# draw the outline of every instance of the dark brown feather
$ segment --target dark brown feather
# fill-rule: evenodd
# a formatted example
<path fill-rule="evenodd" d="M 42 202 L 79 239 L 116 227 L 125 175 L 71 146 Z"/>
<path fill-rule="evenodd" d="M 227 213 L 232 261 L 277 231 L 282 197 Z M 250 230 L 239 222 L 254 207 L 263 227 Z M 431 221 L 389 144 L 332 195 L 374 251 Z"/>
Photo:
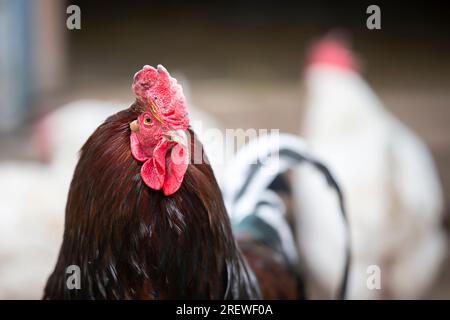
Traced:
<path fill-rule="evenodd" d="M 165 197 L 162 192 L 149 189 L 142 181 L 140 175 L 140 164 L 131 155 L 129 143 L 130 130 L 128 124 L 138 116 L 140 109 L 138 105 L 133 106 L 109 118 L 96 130 L 83 147 L 72 181 L 67 202 L 64 238 L 56 266 L 47 283 L 44 295 L 44 299 L 164 299 L 168 298 L 237 299 L 255 298 L 259 296 L 259 290 L 236 245 L 220 192 L 210 166 L 206 164 L 190 164 L 181 188 L 173 196 Z M 81 289 L 68 289 L 66 285 L 66 268 L 70 265 L 78 265 L 81 269 Z M 192 133 L 191 146 L 198 142 Z"/>
<path fill-rule="evenodd" d="M 288 299 L 292 300 L 304 298 L 302 284 L 298 274 L 288 262 L 285 256 L 279 251 L 275 250 L 268 245 L 260 241 L 254 239 L 250 236 L 246 234 L 239 234 L 237 238 L 238 244 L 250 267 L 255 274 L 259 284 L 261 292 L 263 298 L 268 300 L 283 299 Z"/>

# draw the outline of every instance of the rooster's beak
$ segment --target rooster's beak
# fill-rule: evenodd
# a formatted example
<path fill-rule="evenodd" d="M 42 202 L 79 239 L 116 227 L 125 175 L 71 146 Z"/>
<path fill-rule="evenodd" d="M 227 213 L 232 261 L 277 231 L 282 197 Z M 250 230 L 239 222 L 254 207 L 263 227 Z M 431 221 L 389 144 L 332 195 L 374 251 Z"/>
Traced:
<path fill-rule="evenodd" d="M 139 129 L 139 125 L 137 121 L 138 120 L 135 120 L 130 123 L 130 128 L 132 132 L 137 132 Z"/>

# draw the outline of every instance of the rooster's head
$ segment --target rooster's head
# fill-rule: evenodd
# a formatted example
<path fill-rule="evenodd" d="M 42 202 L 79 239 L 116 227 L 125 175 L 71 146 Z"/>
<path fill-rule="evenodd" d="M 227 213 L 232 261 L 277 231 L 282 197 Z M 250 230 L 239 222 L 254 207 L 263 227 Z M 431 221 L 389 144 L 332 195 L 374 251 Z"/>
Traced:
<path fill-rule="evenodd" d="M 145 66 L 135 74 L 132 87 L 142 111 L 136 120 L 130 123 L 131 133 L 131 151 L 136 160 L 143 162 L 141 169 L 141 177 L 147 186 L 156 190 L 162 189 L 165 195 L 170 195 L 176 192 L 180 187 L 187 169 L 189 159 L 187 143 L 187 131 L 189 124 L 189 120 L 186 109 L 186 101 L 180 84 L 173 78 L 163 66 L 158 65 L 156 69 L 150 66 Z"/>

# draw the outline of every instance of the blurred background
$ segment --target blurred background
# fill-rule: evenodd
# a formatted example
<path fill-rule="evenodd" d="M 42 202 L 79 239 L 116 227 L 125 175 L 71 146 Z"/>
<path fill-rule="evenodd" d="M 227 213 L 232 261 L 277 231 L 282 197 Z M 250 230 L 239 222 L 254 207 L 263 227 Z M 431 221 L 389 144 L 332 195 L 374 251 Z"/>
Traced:
<path fill-rule="evenodd" d="M 221 120 L 227 128 L 275 128 L 294 133 L 300 132 L 304 107 L 304 87 L 302 83 L 302 70 L 307 47 L 315 39 L 336 28 L 346 31 L 361 61 L 365 78 L 381 99 L 387 109 L 423 139 L 432 152 L 443 187 L 446 203 L 450 201 L 450 43 L 450 7 L 443 1 L 416 1 L 377 2 L 381 9 L 381 30 L 367 30 L 366 25 L 368 1 L 311 1 L 307 2 L 249 1 L 228 1 L 224 2 L 198 1 L 194 4 L 175 1 L 126 1 L 0 0 L 0 166 L 20 161 L 45 163 L 47 156 L 36 150 L 36 137 L 33 133 L 43 115 L 75 100 L 88 99 L 114 101 L 116 106 L 126 108 L 134 101 L 130 87 L 133 74 L 145 64 L 155 65 L 160 63 L 173 73 L 178 74 L 189 81 L 189 98 L 194 105 Z M 450 261 L 448 257 L 437 279 L 424 298 L 450 299 Z M 81 30 L 69 30 L 66 26 L 67 6 L 77 4 L 81 10 Z M 0 248 L 9 254 L 0 254 L 0 280 L 6 272 L 4 267 L 14 252 L 14 244 L 0 235 Z M 4 288 L 0 282 L 0 298 L 27 297 Z M 44 200 L 18 197 L 17 201 L 37 208 Z M 18 190 L 22 187 L 2 180 L 0 190 Z M 33 273 L 33 264 L 24 266 L 18 262 L 14 269 L 20 264 L 26 273 Z M 77 126 L 70 118 L 65 118 L 66 125 Z M 60 235 L 49 239 L 59 243 Z M 0 217 L 0 222 L 6 224 L 11 222 Z"/>

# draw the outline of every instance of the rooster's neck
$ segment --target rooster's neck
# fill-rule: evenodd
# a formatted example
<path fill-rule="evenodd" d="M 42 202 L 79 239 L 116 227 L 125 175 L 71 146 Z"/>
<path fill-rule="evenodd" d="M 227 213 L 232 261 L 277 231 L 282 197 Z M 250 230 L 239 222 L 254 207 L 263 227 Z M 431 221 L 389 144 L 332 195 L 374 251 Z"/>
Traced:
<path fill-rule="evenodd" d="M 132 298 L 148 299 L 169 298 L 242 298 L 257 297 L 258 290 L 235 242 L 221 195 L 210 166 L 205 164 L 190 165 L 180 189 L 173 195 L 166 197 L 161 192 L 150 189 L 142 181 L 140 175 L 140 164 L 131 155 L 129 143 L 129 123 L 137 117 L 133 107 L 111 117 L 97 129 L 84 146 L 71 185 L 67 204 L 64 239 L 56 267 L 47 284 L 45 292 L 45 298 L 117 299 Z M 71 265 L 78 265 L 81 271 L 81 290 L 69 290 L 66 285 L 66 268 Z"/>

